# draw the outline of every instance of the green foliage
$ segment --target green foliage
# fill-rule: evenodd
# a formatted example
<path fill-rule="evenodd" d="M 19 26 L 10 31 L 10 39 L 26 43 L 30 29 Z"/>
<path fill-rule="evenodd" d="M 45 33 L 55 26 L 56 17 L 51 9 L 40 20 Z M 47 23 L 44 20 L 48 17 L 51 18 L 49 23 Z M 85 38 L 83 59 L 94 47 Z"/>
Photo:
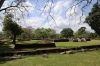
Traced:
<path fill-rule="evenodd" d="M 100 34 L 100 5 L 97 1 L 96 5 L 95 3 L 91 11 L 87 17 L 86 16 L 85 23 L 86 23 L 98 34 Z"/>
<path fill-rule="evenodd" d="M 94 39 L 95 38 L 97 37 L 97 34 L 95 33 L 90 33 L 90 38 Z"/>
<path fill-rule="evenodd" d="M 48 56 L 48 58 L 43 58 L 42 55 L 28 56 L 22 56 L 22 59 L 18 59 L 9 61 L 1 61 L 0 64 L 1 62 L 0 66 L 100 66 L 100 51 L 98 50 L 94 51 L 88 52 L 81 52 L 74 54 L 70 55 L 72 54 L 68 54 L 62 55 L 59 53 L 60 54 L 54 53 L 55 54 L 51 53 L 53 54 L 47 54 Z"/>
<path fill-rule="evenodd" d="M 90 40 L 92 41 L 82 42 L 58 42 L 54 43 L 56 44 L 56 47 L 61 48 L 69 48 L 82 46 L 95 45 L 96 45 L 100 44 L 100 41 L 98 40 Z"/>
<path fill-rule="evenodd" d="M 3 32 L 0 32 L 0 40 L 3 39 Z"/>
<path fill-rule="evenodd" d="M 3 22 L 3 31 L 11 33 L 11 34 L 13 38 L 13 43 L 15 44 L 17 42 L 15 41 L 17 36 L 21 34 L 23 32 L 21 26 L 20 26 L 14 21 L 12 20 L 14 20 L 14 16 L 12 14 L 8 14 L 7 16 L 6 14 Z M 6 34 L 7 34 L 7 33 L 6 32 Z"/>
<path fill-rule="evenodd" d="M 23 33 L 22 32 L 20 36 L 19 37 L 19 38 L 24 39 L 29 39 L 29 40 L 33 38 L 34 31 L 34 27 L 33 29 L 30 25 L 29 27 L 23 28 L 22 27 Z"/>
<path fill-rule="evenodd" d="M 78 29 L 78 34 L 81 35 L 85 33 L 86 31 L 85 32 L 86 27 L 82 27 Z"/>
<path fill-rule="evenodd" d="M 48 38 L 54 38 L 56 33 L 54 29 L 46 28 L 48 29 L 44 28 L 37 28 L 34 32 L 34 37 L 37 38 L 43 38 L 41 39 Z"/>
<path fill-rule="evenodd" d="M 73 36 L 73 32 L 75 32 L 70 28 L 65 28 L 60 32 L 61 36 L 61 37 L 65 38 L 69 38 Z"/>
<path fill-rule="evenodd" d="M 34 37 L 37 38 L 43 38 L 41 39 L 47 38 L 47 35 L 44 28 L 37 28 L 34 32 Z"/>
<path fill-rule="evenodd" d="M 75 32 L 74 35 L 75 38 L 83 38 L 81 37 L 86 38 L 91 38 L 91 33 L 90 32 L 85 30 L 86 28 L 87 27 L 82 27 L 78 29 L 79 30 Z"/>
<path fill-rule="evenodd" d="M 56 34 L 56 31 L 53 29 L 47 28 L 46 30 L 45 28 L 46 35 L 47 33 L 48 38 L 54 38 Z"/>

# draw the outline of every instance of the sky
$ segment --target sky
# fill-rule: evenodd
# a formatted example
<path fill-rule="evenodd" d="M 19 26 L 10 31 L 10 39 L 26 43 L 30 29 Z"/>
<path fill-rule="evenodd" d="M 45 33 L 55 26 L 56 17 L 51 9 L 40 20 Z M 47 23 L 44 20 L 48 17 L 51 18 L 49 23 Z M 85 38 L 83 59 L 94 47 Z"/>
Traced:
<path fill-rule="evenodd" d="M 50 1 L 46 3 L 45 1 L 47 0 L 38 0 L 38 3 L 36 0 L 32 1 L 27 0 L 24 4 L 25 5 L 32 6 L 27 8 L 28 12 L 26 12 L 22 7 L 23 12 L 24 11 L 26 16 L 23 18 L 22 19 L 21 12 L 17 9 L 16 8 L 17 13 L 16 17 L 20 18 L 20 21 L 17 21 L 19 25 L 23 26 L 21 27 L 26 27 L 30 26 L 36 29 L 37 28 L 50 28 L 55 29 L 57 33 L 61 33 L 59 32 L 64 28 L 72 28 L 73 31 L 77 31 L 80 27 L 85 27 L 87 28 L 87 32 L 88 31 L 94 32 L 93 31 L 87 24 L 83 23 L 86 17 L 87 15 L 88 17 L 88 13 L 91 11 L 92 5 L 93 4 L 96 3 L 97 0 L 92 0 L 92 4 L 91 5 L 84 9 L 84 12 L 82 18 L 81 15 L 82 15 L 81 6 L 82 6 L 86 3 L 84 1 L 83 4 L 82 4 L 78 6 L 76 6 L 71 9 L 67 10 L 70 6 L 76 4 L 74 3 L 75 4 L 70 3 L 74 0 L 54 0 L 53 4 L 51 1 Z M 9 6 L 11 0 L 9 1 L 10 0 L 6 0 L 5 3 L 4 3 L 2 8 Z M 0 31 L 2 31 L 2 24 L 0 27 Z M 0 12 L 1 15 L 4 16 L 3 12 Z M 45 4 L 47 4 L 46 8 L 45 5 Z M 2 22 L 2 18 L 0 21 L 1 22 Z M 44 8 L 45 6 L 45 10 Z"/>

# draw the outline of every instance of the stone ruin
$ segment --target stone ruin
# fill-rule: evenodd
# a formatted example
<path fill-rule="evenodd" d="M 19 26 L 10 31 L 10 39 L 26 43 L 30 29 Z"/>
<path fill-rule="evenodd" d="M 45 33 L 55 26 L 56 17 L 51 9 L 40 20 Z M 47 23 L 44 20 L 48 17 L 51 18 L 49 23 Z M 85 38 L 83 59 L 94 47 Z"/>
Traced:
<path fill-rule="evenodd" d="M 86 42 L 86 38 L 81 38 L 83 39 L 77 38 L 78 42 Z"/>
<path fill-rule="evenodd" d="M 86 42 L 87 41 L 86 38 L 81 38 L 83 39 L 78 38 L 74 39 L 70 38 L 69 41 L 70 42 Z"/>
<path fill-rule="evenodd" d="M 42 42 L 45 43 L 54 43 L 54 40 L 48 39 L 43 39 Z"/>

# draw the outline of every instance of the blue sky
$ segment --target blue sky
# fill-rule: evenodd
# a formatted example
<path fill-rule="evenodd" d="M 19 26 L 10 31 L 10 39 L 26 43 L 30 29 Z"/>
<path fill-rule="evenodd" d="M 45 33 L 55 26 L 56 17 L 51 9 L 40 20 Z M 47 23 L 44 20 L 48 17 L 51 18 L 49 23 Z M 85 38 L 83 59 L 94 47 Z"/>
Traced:
<path fill-rule="evenodd" d="M 21 21 L 20 25 L 24 27 L 32 26 L 34 29 L 35 27 L 35 29 L 40 27 L 41 29 L 41 27 L 48 28 L 52 28 L 56 30 L 58 34 L 63 28 L 71 28 L 75 31 L 77 31 L 78 28 L 82 27 L 82 26 L 87 28 L 88 31 L 92 31 L 93 32 L 93 30 L 91 30 L 91 28 L 86 24 L 82 22 L 86 19 L 85 18 L 91 10 L 92 6 L 93 5 L 91 5 L 85 9 L 84 15 L 82 16 L 81 23 L 80 22 L 80 17 L 82 14 L 81 9 L 80 11 L 80 6 L 81 6 L 84 4 L 82 4 L 79 6 L 76 6 L 76 10 L 75 8 L 76 14 L 74 12 L 74 6 L 71 11 L 69 10 L 66 12 L 65 12 L 67 8 L 68 10 L 69 5 L 70 6 L 74 4 L 71 4 L 72 0 L 54 0 L 54 3 L 50 2 L 48 2 L 49 5 L 43 10 L 45 11 L 39 11 L 44 9 L 42 8 L 44 7 L 46 3 L 44 2 L 47 0 L 38 0 L 37 4 L 36 1 L 36 0 L 33 1 L 35 2 L 26 1 L 25 5 L 28 5 L 33 7 L 29 7 L 28 10 L 29 17 L 25 17 L 24 21 L 21 16 L 20 19 L 20 23 Z M 51 10 L 49 10 L 51 5 L 53 5 L 50 13 L 53 18 L 53 20 L 49 15 L 48 19 L 47 21 L 47 17 L 49 14 L 47 13 Z M 9 4 L 10 2 L 8 1 L 10 0 L 6 1 L 3 7 L 6 7 L 8 3 Z M 93 0 L 92 3 L 93 4 L 98 0 Z M 19 17 L 20 12 L 18 11 L 17 17 Z M 2 25 L 0 28 L 2 29 Z M 72 14 L 71 16 L 69 15 Z M 33 8 L 34 7 L 36 8 Z"/>

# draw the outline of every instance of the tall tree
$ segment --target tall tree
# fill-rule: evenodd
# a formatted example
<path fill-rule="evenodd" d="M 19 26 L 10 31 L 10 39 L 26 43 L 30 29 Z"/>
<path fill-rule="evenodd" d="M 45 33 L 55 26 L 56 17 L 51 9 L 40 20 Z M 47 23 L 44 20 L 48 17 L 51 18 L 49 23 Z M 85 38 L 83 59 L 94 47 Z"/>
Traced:
<path fill-rule="evenodd" d="M 29 40 L 33 38 L 33 34 L 35 29 L 30 26 L 29 27 L 23 28 L 21 29 L 23 29 L 23 33 L 21 34 L 21 38 L 24 39 L 29 39 Z"/>
<path fill-rule="evenodd" d="M 39 38 L 42 39 L 47 38 L 47 33 L 46 33 L 44 28 L 37 28 L 34 32 L 34 36 L 35 38 Z"/>
<path fill-rule="evenodd" d="M 85 23 L 86 23 L 98 34 L 100 34 L 100 5 L 97 1 L 97 3 L 95 3 L 91 11 L 87 17 L 86 16 Z"/>
<path fill-rule="evenodd" d="M 86 30 L 86 27 L 82 27 L 78 29 L 78 34 L 81 35 L 85 33 L 86 32 L 85 28 Z"/>
<path fill-rule="evenodd" d="M 30 26 L 26 28 L 27 36 L 28 34 L 29 39 L 32 39 L 34 30 L 34 28 L 33 28 Z"/>
<path fill-rule="evenodd" d="M 70 28 L 65 28 L 60 32 L 61 36 L 61 37 L 68 38 L 72 37 L 73 36 L 73 32 L 75 32 Z"/>
<path fill-rule="evenodd" d="M 9 14 L 4 17 L 3 26 L 3 31 L 10 32 L 12 34 L 13 38 L 13 43 L 16 44 L 16 37 L 22 33 L 22 29 L 21 26 L 19 26 L 14 20 L 13 22 L 14 18 L 13 20 L 14 16 L 11 14 Z"/>
<path fill-rule="evenodd" d="M 74 33 L 74 37 L 77 38 L 83 38 L 81 37 L 87 38 L 91 38 L 90 34 L 92 33 L 88 31 L 86 31 L 86 27 L 82 27 L 80 28 Z"/>
<path fill-rule="evenodd" d="M 41 39 L 48 38 L 55 38 L 56 32 L 54 29 L 46 28 L 37 28 L 34 32 L 34 37 L 37 38 L 43 38 Z"/>
<path fill-rule="evenodd" d="M 0 32 L 0 41 L 3 37 L 3 32 Z"/>
<path fill-rule="evenodd" d="M 54 29 L 48 28 L 46 29 L 45 30 L 46 35 L 47 33 L 47 38 L 55 38 L 56 32 Z"/>

